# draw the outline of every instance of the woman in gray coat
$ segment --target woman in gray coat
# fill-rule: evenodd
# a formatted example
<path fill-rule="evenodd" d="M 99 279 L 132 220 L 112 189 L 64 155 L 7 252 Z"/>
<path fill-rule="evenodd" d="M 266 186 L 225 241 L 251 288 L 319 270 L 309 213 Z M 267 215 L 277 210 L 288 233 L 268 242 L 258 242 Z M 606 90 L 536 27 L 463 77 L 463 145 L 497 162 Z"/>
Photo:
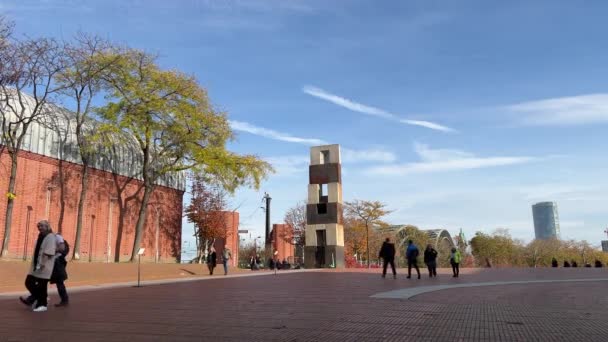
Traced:
<path fill-rule="evenodd" d="M 48 221 L 42 220 L 36 225 L 39 231 L 39 235 L 37 240 L 31 267 L 25 282 L 26 287 L 30 293 L 30 296 L 26 298 L 20 297 L 21 302 L 28 306 L 34 305 L 33 312 L 43 312 L 47 310 L 48 283 L 54 267 L 54 261 L 56 250 L 56 238 L 52 231 Z"/>

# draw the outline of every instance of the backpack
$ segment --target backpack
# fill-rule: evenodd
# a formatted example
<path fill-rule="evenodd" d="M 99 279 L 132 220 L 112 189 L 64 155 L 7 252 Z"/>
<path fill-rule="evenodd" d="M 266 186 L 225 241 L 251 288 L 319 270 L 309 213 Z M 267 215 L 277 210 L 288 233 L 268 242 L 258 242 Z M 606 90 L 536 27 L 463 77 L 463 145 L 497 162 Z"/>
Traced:
<path fill-rule="evenodd" d="M 419 256 L 419 252 L 418 248 L 417 248 L 412 251 L 412 255 L 415 259 L 416 258 Z"/>
<path fill-rule="evenodd" d="M 67 257 L 69 254 L 70 250 L 70 246 L 67 241 L 67 240 L 64 239 L 64 250 L 61 254 L 65 257 Z"/>

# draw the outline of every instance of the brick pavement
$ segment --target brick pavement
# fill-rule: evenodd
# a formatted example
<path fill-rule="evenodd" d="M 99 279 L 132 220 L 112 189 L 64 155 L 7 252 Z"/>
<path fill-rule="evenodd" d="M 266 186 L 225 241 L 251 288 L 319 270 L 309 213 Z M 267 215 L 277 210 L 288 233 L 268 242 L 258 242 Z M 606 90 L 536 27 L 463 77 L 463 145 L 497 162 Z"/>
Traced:
<path fill-rule="evenodd" d="M 137 279 L 137 263 L 103 263 L 69 262 L 68 267 L 69 278 L 68 287 L 129 282 Z M 208 270 L 205 264 L 169 264 L 141 263 L 141 275 L 143 280 L 180 279 L 195 279 L 203 277 L 208 277 Z M 0 294 L 8 292 L 22 291 L 24 286 L 23 283 L 31 262 L 11 261 L 0 261 Z M 250 271 L 231 267 L 229 273 L 249 273 Z M 215 271 L 223 275 L 223 266 L 219 264 Z"/>
<path fill-rule="evenodd" d="M 32 313 L 16 300 L 0 300 L 0 341 L 196 341 L 476 341 L 605 341 L 608 334 L 608 296 L 604 291 L 608 282 L 544 283 L 452 289 L 418 295 L 407 300 L 370 298 L 374 294 L 408 287 L 458 283 L 515 280 L 608 278 L 608 271 L 601 269 L 512 269 L 468 270 L 458 279 L 451 278 L 443 270 L 437 279 L 380 279 L 379 274 L 363 270 L 308 272 L 190 282 L 134 288 L 130 287 L 73 294 L 71 307 L 60 309 L 51 308 L 47 313 Z"/>

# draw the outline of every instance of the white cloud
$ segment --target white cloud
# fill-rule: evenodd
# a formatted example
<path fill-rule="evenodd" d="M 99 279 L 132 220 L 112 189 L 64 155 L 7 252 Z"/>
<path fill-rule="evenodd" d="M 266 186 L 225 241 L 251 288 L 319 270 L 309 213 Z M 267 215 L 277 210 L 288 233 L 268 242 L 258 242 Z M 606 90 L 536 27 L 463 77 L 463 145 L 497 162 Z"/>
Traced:
<path fill-rule="evenodd" d="M 308 171 L 308 166 L 311 158 L 307 155 L 290 155 L 286 156 L 267 157 L 263 159 L 268 162 L 274 167 L 276 172 L 275 175 L 288 175 Z M 396 160 L 396 156 L 391 152 L 378 149 L 372 149 L 356 150 L 341 148 L 343 164 L 353 164 L 365 162 L 391 162 Z M 345 169 L 343 166 L 342 172 L 344 175 Z"/>
<path fill-rule="evenodd" d="M 272 165 L 275 170 L 275 175 L 292 175 L 297 173 L 308 172 L 309 157 L 305 155 L 292 155 L 288 156 L 268 157 L 263 159 L 268 162 Z"/>
<path fill-rule="evenodd" d="M 419 126 L 435 130 L 446 132 L 454 132 L 454 129 L 435 123 L 426 121 L 403 119 L 400 118 L 396 115 L 385 110 L 370 106 L 365 105 L 342 97 L 328 92 L 317 87 L 311 86 L 303 86 L 302 91 L 307 94 L 321 99 L 342 107 L 349 109 L 349 110 L 381 118 L 399 122 L 410 125 Z"/>
<path fill-rule="evenodd" d="M 594 94 L 566 97 L 546 99 L 535 101 L 525 102 L 505 107 L 509 111 L 528 115 L 520 119 L 524 124 L 533 125 L 579 125 L 597 123 L 608 123 L 608 94 L 601 94 Z"/>
<path fill-rule="evenodd" d="M 459 150 L 449 149 L 432 149 L 428 147 L 428 145 L 415 142 L 414 145 L 414 150 L 423 161 L 430 162 L 435 161 L 456 160 L 465 158 L 469 158 L 473 157 L 473 154 Z"/>
<path fill-rule="evenodd" d="M 330 143 L 319 139 L 295 137 L 287 133 L 278 132 L 273 130 L 253 125 L 246 122 L 229 120 L 232 129 L 236 131 L 246 132 L 252 134 L 276 140 L 303 144 L 308 145 L 326 145 Z M 370 161 L 383 162 L 392 162 L 397 159 L 394 153 L 383 149 L 377 148 L 364 149 L 360 150 L 346 148 L 342 147 L 341 149 L 343 162 L 350 163 L 354 163 Z M 302 157 L 275 157 L 280 159 L 274 159 L 275 162 L 279 161 L 279 164 L 283 165 L 286 163 L 293 166 L 293 160 L 303 161 Z M 304 157 L 304 162 L 308 163 L 308 157 Z"/>
<path fill-rule="evenodd" d="M 440 161 L 430 162 L 413 163 L 398 165 L 376 167 L 370 170 L 371 172 L 381 174 L 389 174 L 402 175 L 416 173 L 422 173 L 439 172 L 474 169 L 501 166 L 526 163 L 535 160 L 535 158 L 527 157 L 489 157 L 485 158 L 467 158 L 459 160 Z"/>
<path fill-rule="evenodd" d="M 325 145 L 329 143 L 319 139 L 295 137 L 289 134 L 285 133 L 278 132 L 273 130 L 257 126 L 244 122 L 232 120 L 229 120 L 229 123 L 232 129 L 236 131 L 241 131 L 268 138 L 281 141 L 297 143 L 308 145 Z"/>
<path fill-rule="evenodd" d="M 537 201 L 569 200 L 572 198 L 583 198 L 587 197 L 597 189 L 597 188 L 589 186 L 577 186 L 559 183 L 550 183 L 546 184 L 527 185 L 527 186 L 518 188 L 517 190 L 526 200 Z"/>
<path fill-rule="evenodd" d="M 372 149 L 354 150 L 346 148 L 341 148 L 342 155 L 342 159 L 343 163 L 353 163 L 369 161 L 386 162 L 393 162 L 397 159 L 396 155 L 392 152 L 380 149 Z"/>
<path fill-rule="evenodd" d="M 411 125 L 424 127 L 445 132 L 455 132 L 455 130 L 451 128 L 442 125 L 427 121 L 415 120 L 402 119 L 398 120 L 402 123 L 405 123 Z"/>
<path fill-rule="evenodd" d="M 531 162 L 539 158 L 522 156 L 514 157 L 501 156 L 495 157 L 476 157 L 470 153 L 458 150 L 446 149 L 440 149 L 434 150 L 423 144 L 415 143 L 413 148 L 423 162 L 419 162 L 373 167 L 367 171 L 373 174 L 394 175 L 403 175 L 417 173 L 441 172 L 473 169 L 502 166 L 520 164 Z"/>

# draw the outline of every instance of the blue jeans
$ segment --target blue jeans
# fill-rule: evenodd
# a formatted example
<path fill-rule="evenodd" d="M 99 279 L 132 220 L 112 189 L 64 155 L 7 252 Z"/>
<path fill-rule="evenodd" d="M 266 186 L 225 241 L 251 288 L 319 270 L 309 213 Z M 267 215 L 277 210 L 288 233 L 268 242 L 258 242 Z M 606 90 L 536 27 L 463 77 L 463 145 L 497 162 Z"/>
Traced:
<path fill-rule="evenodd" d="M 226 276 L 228 273 L 228 262 L 229 261 L 225 260 L 223 262 L 224 272 Z"/>

